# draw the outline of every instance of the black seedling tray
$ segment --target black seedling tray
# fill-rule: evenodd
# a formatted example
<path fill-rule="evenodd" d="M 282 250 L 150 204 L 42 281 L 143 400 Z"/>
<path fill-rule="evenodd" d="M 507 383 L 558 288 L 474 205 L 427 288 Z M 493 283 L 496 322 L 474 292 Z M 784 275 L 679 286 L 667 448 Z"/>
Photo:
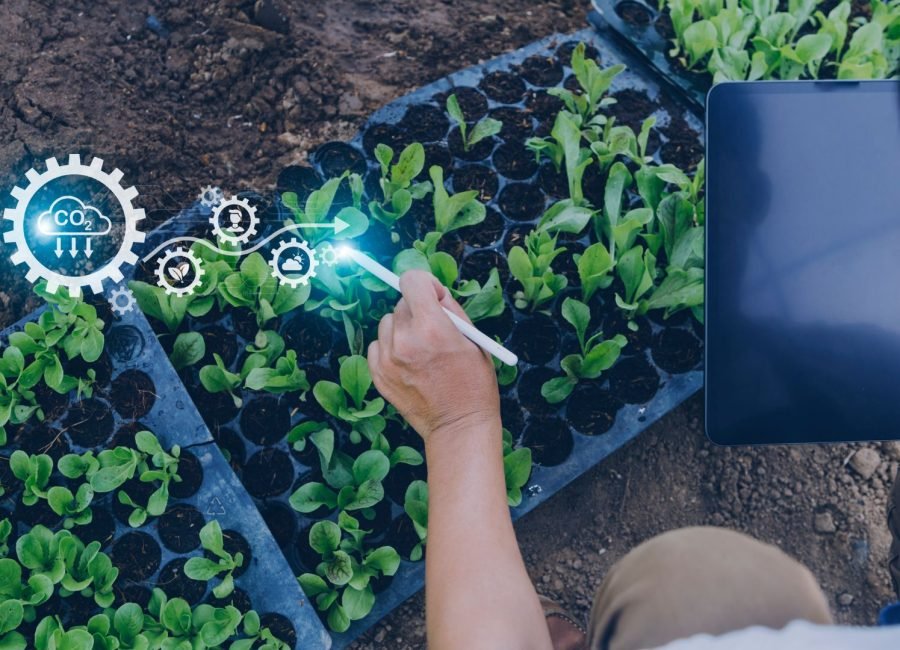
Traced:
<path fill-rule="evenodd" d="M 92 504 L 94 519 L 90 524 L 72 529 L 86 543 L 97 539 L 121 571 L 116 584 L 117 605 L 130 600 L 145 605 L 154 586 L 161 585 L 170 597 L 183 596 L 193 605 L 213 597 L 208 585 L 186 578 L 180 570 L 187 557 L 201 553 L 198 531 L 207 520 L 217 519 L 226 535 L 226 544 L 235 544 L 245 552 L 245 567 L 236 581 L 236 593 L 227 599 L 244 611 L 252 607 L 261 613 L 263 623 L 298 648 L 328 647 L 330 639 L 301 590 L 256 510 L 226 462 L 143 315 L 137 310 L 115 317 L 104 304 L 98 306 L 107 325 L 104 357 L 90 366 L 99 370 L 93 398 L 78 401 L 73 395 L 62 397 L 42 423 L 30 422 L 14 434 L 10 426 L 10 445 L 0 450 L 2 482 L 7 491 L 0 507 L 15 525 L 13 540 L 38 522 L 54 529 L 62 520 L 41 502 L 34 506 L 23 506 L 18 497 L 20 483 L 9 474 L 8 457 L 15 449 L 49 454 L 56 460 L 67 452 L 80 453 L 123 444 L 133 446 L 135 432 L 147 429 L 155 433 L 166 450 L 177 443 L 182 449 L 180 472 L 187 476 L 182 483 L 173 483 L 167 512 L 135 529 L 127 524 L 127 509 L 119 507 L 114 494 L 97 495 Z M 190 521 L 190 533 L 176 539 L 160 535 L 159 526 L 162 521 Z M 0 333 L 0 341 L 38 316 L 41 310 Z M 66 480 L 55 472 L 50 484 L 64 484 Z"/>
<path fill-rule="evenodd" d="M 589 13 L 588 19 L 601 33 L 614 35 L 626 46 L 646 59 L 653 68 L 665 79 L 679 89 L 694 106 L 695 110 L 701 115 L 712 80 L 711 75 L 704 71 L 693 72 L 677 67 L 667 55 L 673 44 L 674 34 L 669 17 L 655 6 L 642 0 L 591 0 L 595 10 Z"/>

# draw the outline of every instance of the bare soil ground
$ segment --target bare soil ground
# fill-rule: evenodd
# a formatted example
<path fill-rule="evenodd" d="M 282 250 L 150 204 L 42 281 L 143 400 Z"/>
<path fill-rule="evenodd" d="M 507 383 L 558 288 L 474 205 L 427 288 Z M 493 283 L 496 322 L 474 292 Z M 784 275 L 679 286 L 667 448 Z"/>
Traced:
<path fill-rule="evenodd" d="M 0 189 L 5 203 L 8 190 L 30 167 L 49 156 L 76 151 L 102 155 L 137 182 L 143 206 L 157 219 L 178 212 L 209 182 L 230 191 L 270 188 L 279 169 L 326 140 L 351 136 L 371 111 L 419 85 L 555 32 L 570 32 L 585 26 L 586 1 L 470 0 L 313 0 L 281 3 L 285 20 L 255 8 L 252 1 L 230 0 L 202 3 L 155 0 L 58 3 L 51 0 L 5 0 L 0 9 L 0 57 L 5 64 L 0 84 Z M 696 523 L 729 526 L 781 546 L 810 566 L 823 585 L 840 622 L 869 624 L 892 595 L 885 565 L 889 542 L 884 513 L 890 482 L 900 462 L 900 444 L 854 446 L 720 449 L 707 443 L 702 431 L 702 400 L 699 395 L 524 519 L 517 527 L 529 569 L 540 591 L 561 600 L 578 615 L 586 617 L 594 589 L 612 563 L 639 542 L 665 530 Z M 423 599 L 418 595 L 359 642 L 359 648 L 423 648 Z M 0 321 L 7 324 L 24 314 L 28 291 L 4 256 L 0 260 Z"/>

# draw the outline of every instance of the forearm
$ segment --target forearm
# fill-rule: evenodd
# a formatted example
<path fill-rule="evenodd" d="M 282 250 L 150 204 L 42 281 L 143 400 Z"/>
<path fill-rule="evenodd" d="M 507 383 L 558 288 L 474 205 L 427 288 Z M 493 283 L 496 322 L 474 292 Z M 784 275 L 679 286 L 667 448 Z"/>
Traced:
<path fill-rule="evenodd" d="M 527 574 L 517 543 L 507 505 L 502 457 L 500 418 L 495 421 L 467 425 L 462 423 L 453 429 L 432 435 L 426 445 L 429 491 L 429 519 L 426 561 L 426 603 L 429 647 L 438 650 L 462 649 L 469 650 L 507 648 L 543 650 L 552 646 L 535 590 Z"/>

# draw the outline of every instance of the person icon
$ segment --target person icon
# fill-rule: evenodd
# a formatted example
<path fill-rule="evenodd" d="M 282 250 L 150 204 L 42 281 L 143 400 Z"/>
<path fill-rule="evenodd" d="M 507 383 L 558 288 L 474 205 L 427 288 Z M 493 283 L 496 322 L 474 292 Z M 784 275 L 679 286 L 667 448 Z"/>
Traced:
<path fill-rule="evenodd" d="M 225 229 L 232 233 L 243 233 L 245 229 L 242 225 L 243 217 L 241 210 L 237 207 L 231 207 L 228 212 L 228 217 L 231 224 Z"/>

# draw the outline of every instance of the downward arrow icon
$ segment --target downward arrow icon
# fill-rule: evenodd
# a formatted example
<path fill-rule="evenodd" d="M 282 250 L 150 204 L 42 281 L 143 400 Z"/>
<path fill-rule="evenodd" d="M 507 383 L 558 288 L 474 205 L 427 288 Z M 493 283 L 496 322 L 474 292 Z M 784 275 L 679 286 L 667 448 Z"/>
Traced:
<path fill-rule="evenodd" d="M 91 237 L 87 237 L 86 243 L 84 251 L 85 256 L 89 258 L 91 257 L 93 251 L 92 248 L 92 241 Z"/>
<path fill-rule="evenodd" d="M 55 253 L 58 258 L 62 256 L 63 252 L 62 246 L 62 242 L 60 237 L 56 237 L 56 246 Z"/>
<path fill-rule="evenodd" d="M 70 254 L 73 258 L 77 256 L 78 252 L 77 247 L 77 240 L 73 237 L 71 240 L 71 247 L 69 251 Z"/>

